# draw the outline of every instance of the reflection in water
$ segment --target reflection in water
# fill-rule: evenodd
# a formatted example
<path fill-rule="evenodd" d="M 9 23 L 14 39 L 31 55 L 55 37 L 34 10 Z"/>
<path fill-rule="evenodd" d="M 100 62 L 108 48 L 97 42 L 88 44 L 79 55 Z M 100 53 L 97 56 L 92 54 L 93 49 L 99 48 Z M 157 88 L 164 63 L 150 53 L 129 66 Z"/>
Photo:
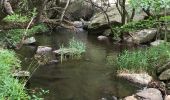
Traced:
<path fill-rule="evenodd" d="M 97 41 L 97 38 L 94 36 L 88 36 L 87 33 L 83 32 L 79 33 L 74 33 L 64 30 L 54 33 L 50 36 L 46 36 L 40 35 L 36 36 L 37 41 L 38 41 L 37 45 L 44 45 L 53 47 L 53 49 L 58 49 L 61 44 L 66 45 L 68 44 L 69 39 L 70 39 L 74 36 L 75 38 L 80 40 L 86 43 L 87 47 L 87 48 L 86 52 L 81 60 L 68 60 L 61 64 L 60 63 L 41 66 L 39 68 L 33 75 L 30 81 L 31 85 L 31 89 L 37 87 L 50 90 L 50 92 L 45 98 L 45 100 L 98 100 L 104 97 L 109 99 L 107 100 L 111 100 L 112 96 L 123 97 L 129 95 L 130 95 L 135 92 L 136 88 L 129 83 L 123 80 L 119 79 L 114 76 L 114 66 L 111 66 L 107 65 L 106 59 L 110 54 L 114 56 L 120 51 L 120 47 L 111 43 Z M 27 54 L 31 53 L 32 57 L 33 55 L 30 51 L 35 52 L 34 48 L 29 50 L 27 49 L 23 49 L 27 47 L 23 47 L 19 53 L 25 57 L 32 58 Z"/>

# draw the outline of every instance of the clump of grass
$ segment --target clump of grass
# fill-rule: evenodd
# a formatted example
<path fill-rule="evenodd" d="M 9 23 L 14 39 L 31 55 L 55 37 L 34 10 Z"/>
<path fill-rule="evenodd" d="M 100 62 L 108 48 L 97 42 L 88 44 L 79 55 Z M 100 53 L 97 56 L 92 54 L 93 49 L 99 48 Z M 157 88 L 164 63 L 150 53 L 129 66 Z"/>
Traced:
<path fill-rule="evenodd" d="M 31 19 L 29 17 L 21 15 L 22 14 L 11 14 L 13 15 L 9 15 L 3 19 L 4 21 L 9 22 L 21 22 L 22 23 L 27 22 Z"/>
<path fill-rule="evenodd" d="M 82 42 L 74 39 L 73 37 L 69 42 L 69 43 L 68 47 L 63 47 L 63 45 L 59 47 L 61 48 L 57 51 L 60 51 L 58 52 L 61 56 L 61 63 L 62 61 L 62 60 L 66 58 L 66 56 L 68 56 L 72 58 L 80 58 L 83 52 L 84 53 L 86 49 L 86 47 L 85 43 Z"/>
<path fill-rule="evenodd" d="M 17 79 L 16 79 L 12 77 L 12 70 L 17 69 L 19 66 L 20 68 L 20 61 L 16 56 L 14 52 L 12 51 L 1 49 L 0 50 L 0 98 L 3 100 L 27 100 L 28 98 L 28 96 L 25 90 L 24 89 L 23 83 L 22 85 Z"/>
<path fill-rule="evenodd" d="M 135 72 L 148 71 L 152 71 L 157 67 L 162 66 L 166 61 L 170 59 L 170 45 L 168 44 L 161 44 L 161 45 L 154 47 L 147 48 L 146 50 L 129 51 L 125 51 L 121 54 L 119 55 L 115 61 L 116 65 L 117 66 L 119 71 L 128 70 L 131 72 Z"/>

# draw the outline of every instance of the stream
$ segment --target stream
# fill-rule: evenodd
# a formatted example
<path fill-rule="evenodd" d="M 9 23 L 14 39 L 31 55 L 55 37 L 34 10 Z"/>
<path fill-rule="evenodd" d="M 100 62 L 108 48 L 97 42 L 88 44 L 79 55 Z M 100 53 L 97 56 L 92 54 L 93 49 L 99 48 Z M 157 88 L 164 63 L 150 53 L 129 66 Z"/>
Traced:
<path fill-rule="evenodd" d="M 53 50 L 59 49 L 60 45 L 67 45 L 69 40 L 74 37 L 75 39 L 83 41 L 87 45 L 86 51 L 82 58 L 83 59 L 76 60 L 71 59 L 63 62 L 64 63 L 50 64 L 40 66 L 33 74 L 30 80 L 29 79 L 30 84 L 30 88 L 40 88 L 49 90 L 49 94 L 45 95 L 45 100 L 105 100 L 100 98 L 106 98 L 106 100 L 110 100 L 114 100 L 112 96 L 115 96 L 121 98 L 126 96 L 131 95 L 136 92 L 139 88 L 130 83 L 125 80 L 116 77 L 116 73 L 115 68 L 117 66 L 112 66 L 108 64 L 107 57 L 110 56 L 114 57 L 123 50 L 128 48 L 128 46 L 115 44 L 111 41 L 98 41 L 96 36 L 92 35 L 88 35 L 87 32 L 83 32 L 81 31 L 76 33 L 68 30 L 61 29 L 55 32 L 35 35 L 37 42 L 35 46 L 31 46 L 27 45 L 23 46 L 17 53 L 20 57 L 22 61 L 22 66 L 26 69 L 30 64 L 38 46 L 49 46 L 53 48 Z"/>

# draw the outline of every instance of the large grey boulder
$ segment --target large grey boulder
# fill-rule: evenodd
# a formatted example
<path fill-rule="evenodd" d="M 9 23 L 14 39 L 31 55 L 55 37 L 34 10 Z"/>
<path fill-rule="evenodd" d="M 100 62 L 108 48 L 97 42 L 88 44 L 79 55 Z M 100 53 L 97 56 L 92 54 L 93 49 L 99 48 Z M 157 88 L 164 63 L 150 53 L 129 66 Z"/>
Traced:
<path fill-rule="evenodd" d="M 89 30 L 100 29 L 107 26 L 108 22 L 107 18 L 106 18 L 105 14 L 101 13 L 103 12 L 98 12 L 100 13 L 96 13 L 90 20 L 90 24 L 89 22 L 88 28 Z M 108 8 L 107 13 L 106 11 L 107 15 L 108 13 L 109 19 L 112 25 L 119 25 L 121 22 L 121 17 L 118 10 L 117 9 L 115 5 L 111 6 L 113 7 Z M 134 17 L 134 20 L 137 21 L 144 19 L 144 18 L 146 15 L 145 13 L 141 12 L 140 13 L 136 13 Z M 126 5 L 127 7 L 128 9 L 128 5 Z"/>
<path fill-rule="evenodd" d="M 138 100 L 133 94 L 132 96 L 128 96 L 123 99 L 124 100 Z"/>
<path fill-rule="evenodd" d="M 151 29 L 147 29 L 141 30 L 133 33 L 129 33 L 132 35 L 133 41 L 135 44 L 138 44 L 150 42 L 154 39 L 157 33 L 157 30 L 153 28 Z"/>
<path fill-rule="evenodd" d="M 141 85 L 145 85 L 145 86 L 149 84 L 149 82 L 153 81 L 152 80 L 152 77 L 146 73 L 139 73 L 141 74 L 134 73 L 130 74 L 132 73 L 119 73 L 118 76 L 119 77 L 123 78 L 133 83 Z"/>
<path fill-rule="evenodd" d="M 136 97 L 141 99 L 138 100 L 163 100 L 163 98 L 161 92 L 157 89 L 153 88 L 149 88 L 147 89 L 146 89 L 140 92 L 136 93 Z"/>

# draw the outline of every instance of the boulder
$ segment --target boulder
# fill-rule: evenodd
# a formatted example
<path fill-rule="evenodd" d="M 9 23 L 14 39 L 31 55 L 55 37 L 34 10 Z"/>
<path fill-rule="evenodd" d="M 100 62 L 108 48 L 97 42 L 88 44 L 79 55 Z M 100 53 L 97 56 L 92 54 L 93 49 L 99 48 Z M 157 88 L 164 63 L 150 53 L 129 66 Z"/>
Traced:
<path fill-rule="evenodd" d="M 151 46 L 157 46 L 165 42 L 164 40 L 157 40 L 155 41 L 150 43 Z"/>
<path fill-rule="evenodd" d="M 36 41 L 37 40 L 33 37 L 29 37 L 31 38 L 28 38 L 24 40 L 23 39 L 23 44 L 34 44 Z"/>
<path fill-rule="evenodd" d="M 130 74 L 132 73 L 119 73 L 118 76 L 119 77 L 123 78 L 133 83 L 141 85 L 145 85 L 145 86 L 149 84 L 149 82 L 153 81 L 152 80 L 152 77 L 146 73 L 139 73 L 141 74 L 134 73 Z"/>
<path fill-rule="evenodd" d="M 164 81 L 169 80 L 170 80 L 170 69 L 168 69 L 166 70 L 160 74 L 159 79 L 160 80 Z"/>
<path fill-rule="evenodd" d="M 43 46 L 38 46 L 36 53 L 39 54 L 44 54 L 48 53 L 52 51 L 52 48 L 51 47 Z"/>
<path fill-rule="evenodd" d="M 102 36 L 98 36 L 97 39 L 101 41 L 108 40 L 108 37 L 104 36 L 100 35 Z"/>
<path fill-rule="evenodd" d="M 105 14 L 104 14 L 100 12 L 95 14 L 94 15 L 90 20 L 90 24 L 88 26 L 88 30 L 92 30 L 103 29 L 104 26 L 104 30 L 106 28 L 108 28 L 108 22 L 106 17 Z M 110 21 L 112 25 L 120 25 L 121 21 L 121 17 L 118 10 L 117 9 L 115 5 L 111 6 L 113 7 L 108 8 L 108 9 L 106 13 L 108 14 L 109 18 Z M 134 21 L 144 20 L 143 19 L 145 18 L 146 14 L 143 12 L 139 12 L 141 13 L 136 13 L 134 17 Z M 128 10 L 129 6 L 129 5 L 126 5 Z"/>
<path fill-rule="evenodd" d="M 150 88 L 143 90 L 140 92 L 136 93 L 136 97 L 140 99 L 138 100 L 163 100 L 163 98 L 161 92 L 157 89 L 153 88 Z"/>
<path fill-rule="evenodd" d="M 67 9 L 66 13 L 65 13 L 68 19 L 69 18 L 71 20 L 80 20 L 80 18 L 83 18 L 84 20 L 88 20 L 93 16 L 95 8 L 93 7 L 88 3 L 84 3 L 75 1 L 76 2 L 70 3 L 70 4 Z"/>
<path fill-rule="evenodd" d="M 133 38 L 133 42 L 136 44 L 138 44 L 150 42 L 154 39 L 157 33 L 157 30 L 152 28 L 153 29 L 147 29 L 141 30 L 133 33 L 129 33 L 131 34 Z"/>
<path fill-rule="evenodd" d="M 137 97 L 136 99 L 134 95 L 131 96 L 128 96 L 123 99 L 124 100 L 138 100 Z"/>

